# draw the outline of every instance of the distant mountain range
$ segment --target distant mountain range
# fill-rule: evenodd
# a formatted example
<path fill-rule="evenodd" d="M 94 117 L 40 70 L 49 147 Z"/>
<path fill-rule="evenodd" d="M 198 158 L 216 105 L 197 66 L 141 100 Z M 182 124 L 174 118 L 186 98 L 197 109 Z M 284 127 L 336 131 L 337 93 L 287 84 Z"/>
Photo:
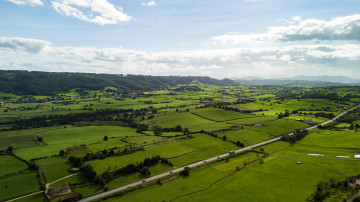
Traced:
<path fill-rule="evenodd" d="M 248 77 L 236 79 L 232 79 L 242 84 L 243 85 L 277 85 L 291 87 L 314 87 L 337 86 L 345 86 L 360 85 L 360 79 L 354 79 L 349 77 L 343 76 L 329 76 L 326 75 L 322 76 L 298 76 L 290 78 L 265 79 L 258 77 Z"/>

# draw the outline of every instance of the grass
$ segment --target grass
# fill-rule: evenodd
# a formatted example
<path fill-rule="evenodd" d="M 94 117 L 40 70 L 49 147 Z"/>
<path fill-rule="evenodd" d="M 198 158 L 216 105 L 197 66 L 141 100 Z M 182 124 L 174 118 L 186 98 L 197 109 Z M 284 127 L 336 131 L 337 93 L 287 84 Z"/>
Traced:
<path fill-rule="evenodd" d="M 52 158 L 48 158 L 35 161 L 37 165 L 39 165 L 40 172 L 44 172 L 45 173 L 45 177 L 48 183 L 49 183 L 62 178 L 66 176 L 71 175 L 70 174 L 68 170 L 69 169 L 73 167 L 70 162 L 66 159 L 59 157 L 50 157 Z"/>
<path fill-rule="evenodd" d="M 144 151 L 141 151 L 127 155 L 120 156 L 107 158 L 102 160 L 96 160 L 87 162 L 94 168 L 98 175 L 100 175 L 106 171 L 113 171 L 117 169 L 119 169 L 128 165 L 129 164 L 135 164 L 141 162 L 146 158 L 151 157 L 151 155 Z"/>
<path fill-rule="evenodd" d="M 195 137 L 196 138 L 185 140 L 181 140 L 183 144 L 188 145 L 188 146 L 193 148 L 195 151 L 179 157 L 170 159 L 170 160 L 174 165 L 178 167 L 182 166 L 211 157 L 228 152 L 228 151 L 233 150 L 239 148 L 234 144 L 227 141 L 224 141 L 219 138 L 212 137 L 207 135 L 199 134 L 193 137 Z"/>
<path fill-rule="evenodd" d="M 263 123 L 275 120 L 277 119 L 277 116 L 257 116 L 259 117 L 245 118 L 234 120 L 229 121 L 226 123 L 237 125 L 250 125 L 259 123 Z"/>
<path fill-rule="evenodd" d="M 202 182 L 206 181 L 210 182 L 214 182 L 228 175 L 226 173 L 212 168 L 204 167 L 198 169 L 191 172 L 189 177 L 179 177 L 178 179 L 169 182 L 163 185 L 154 185 L 147 188 L 143 189 L 133 192 L 131 192 L 121 197 L 108 199 L 104 201 L 146 201 L 168 201 L 182 195 L 188 194 L 196 190 L 206 189 L 209 185 Z"/>
<path fill-rule="evenodd" d="M 202 118 L 193 114 L 189 112 L 169 112 L 167 113 L 160 113 L 155 115 L 155 118 L 142 121 L 141 123 L 147 124 L 150 125 L 158 125 L 164 128 L 170 128 L 178 126 L 176 125 L 181 125 L 183 129 L 184 128 L 189 128 L 190 131 L 198 131 L 202 130 L 211 131 L 217 130 L 224 129 L 231 127 L 229 124 L 216 122 Z"/>
<path fill-rule="evenodd" d="M 126 142 L 140 144 L 146 145 L 147 144 L 151 144 L 155 142 L 161 141 L 165 139 L 164 137 L 152 136 L 138 136 L 136 137 L 129 137 L 124 139 Z"/>
<path fill-rule="evenodd" d="M 317 132 L 320 132 L 318 133 L 313 133 L 305 138 L 299 143 L 306 145 L 316 145 L 316 146 L 332 148 L 334 147 L 343 148 L 360 148 L 360 133 L 355 132 L 350 130 L 346 131 L 347 130 L 337 131 L 322 130 Z"/>
<path fill-rule="evenodd" d="M 188 153 L 196 151 L 197 149 L 190 146 L 191 145 L 184 144 L 185 140 L 174 140 L 172 141 L 168 141 L 155 144 L 145 147 L 147 152 L 148 152 L 153 155 L 159 155 L 162 157 L 166 158 L 170 158 L 183 155 Z"/>
<path fill-rule="evenodd" d="M 235 142 L 239 141 L 245 144 L 245 146 L 253 145 L 254 144 L 273 138 L 272 136 L 266 133 L 262 132 L 255 131 L 243 129 L 244 130 L 232 130 L 223 132 L 219 132 L 217 133 L 219 137 L 221 137 L 226 136 L 228 141 L 229 140 Z"/>
<path fill-rule="evenodd" d="M 104 142 L 102 137 L 107 136 L 111 139 L 111 137 L 116 137 L 137 136 L 142 135 L 135 132 L 135 129 L 125 127 L 113 126 L 89 126 L 85 127 L 66 128 L 55 130 L 50 131 L 42 132 L 37 135 L 43 137 L 43 140 L 47 145 L 29 148 L 20 149 L 15 151 L 15 154 L 27 160 L 34 158 L 54 155 L 59 153 L 60 150 L 64 150 L 71 147 L 78 146 L 83 144 L 98 143 Z M 114 143 L 111 141 L 104 143 L 104 147 L 93 147 L 93 149 L 108 149 L 115 146 L 123 146 L 124 144 L 120 142 Z"/>
<path fill-rule="evenodd" d="M 3 179 L 0 180 L 0 201 L 14 197 L 25 194 L 37 191 L 39 190 L 39 183 L 35 173 L 29 173 L 31 174 L 27 174 L 19 175 Z"/>
<path fill-rule="evenodd" d="M 284 134 L 295 131 L 297 129 L 304 128 L 308 126 L 308 124 L 296 121 L 283 119 L 279 119 L 277 120 L 264 123 L 264 126 L 257 126 L 249 127 L 246 129 L 256 131 L 263 132 L 276 136 Z"/>
<path fill-rule="evenodd" d="M 244 118 L 253 117 L 254 115 L 231 111 L 226 110 L 217 108 L 205 108 L 207 109 L 196 110 L 192 112 L 193 114 L 197 115 L 206 119 L 212 120 L 218 122 L 222 122 L 237 119 Z"/>
<path fill-rule="evenodd" d="M 8 155 L 4 156 L 0 156 L 0 176 L 2 176 L 20 171 L 28 168 L 27 164 L 22 161 L 19 160 L 12 156 Z"/>

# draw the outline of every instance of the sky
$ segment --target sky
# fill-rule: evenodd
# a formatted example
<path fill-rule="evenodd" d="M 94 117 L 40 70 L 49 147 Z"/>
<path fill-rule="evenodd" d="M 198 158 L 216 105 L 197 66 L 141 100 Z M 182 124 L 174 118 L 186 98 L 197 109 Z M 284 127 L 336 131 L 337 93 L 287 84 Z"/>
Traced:
<path fill-rule="evenodd" d="M 194 76 L 209 76 L 215 78 L 236 78 L 251 77 L 274 78 L 287 78 L 300 75 L 315 76 L 327 75 L 360 78 L 360 4 L 358 0 L 214 0 L 181 0 L 49 0 L 0 0 L 0 70 L 18 70 L 60 72 L 81 72 L 123 74 Z"/>

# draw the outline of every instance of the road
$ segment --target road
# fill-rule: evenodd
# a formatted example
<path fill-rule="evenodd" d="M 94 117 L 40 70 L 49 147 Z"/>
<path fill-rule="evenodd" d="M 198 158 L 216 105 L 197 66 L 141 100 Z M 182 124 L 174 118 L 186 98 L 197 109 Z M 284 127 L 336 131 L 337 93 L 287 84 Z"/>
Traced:
<path fill-rule="evenodd" d="M 156 180 L 168 176 L 172 174 L 181 172 L 186 167 L 188 167 L 193 168 L 218 159 L 226 157 L 230 155 L 229 153 L 226 153 L 207 159 L 191 164 L 172 170 L 158 175 L 153 176 L 144 180 L 142 180 L 123 186 L 104 192 L 80 200 L 80 202 L 86 202 L 102 198 L 127 189 L 133 187 L 140 185 L 147 182 Z M 259 143 L 243 148 L 234 151 L 236 152 L 234 153 L 238 153 L 250 150 L 270 143 L 275 142 L 281 139 L 281 137 L 277 137 L 272 139 Z M 340 114 L 334 118 L 320 124 L 319 125 L 324 125 L 332 122 L 336 120 L 340 117 L 353 110 L 359 107 L 360 105 L 357 106 L 344 112 Z M 318 125 L 317 125 L 306 128 L 307 130 L 311 130 L 317 127 Z M 293 135 L 293 133 L 291 133 L 287 135 Z"/>

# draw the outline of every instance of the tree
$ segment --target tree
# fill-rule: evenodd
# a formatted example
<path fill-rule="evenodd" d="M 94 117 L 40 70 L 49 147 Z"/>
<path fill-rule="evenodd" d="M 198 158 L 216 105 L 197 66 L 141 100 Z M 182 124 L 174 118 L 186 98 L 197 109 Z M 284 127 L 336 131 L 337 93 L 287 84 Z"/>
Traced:
<path fill-rule="evenodd" d="M 37 137 L 37 141 L 42 142 L 43 142 L 43 137 Z"/>
<path fill-rule="evenodd" d="M 13 152 L 13 148 L 14 147 L 10 146 L 7 148 L 7 152 L 12 153 Z"/>
<path fill-rule="evenodd" d="M 227 140 L 227 137 L 225 136 L 224 135 L 222 139 L 225 141 Z"/>
<path fill-rule="evenodd" d="M 262 164 L 264 163 L 264 160 L 261 158 L 259 163 Z"/>
<path fill-rule="evenodd" d="M 59 156 L 63 157 L 64 155 L 65 157 L 65 151 L 64 150 L 60 150 L 59 152 Z"/>
<path fill-rule="evenodd" d="M 108 141 L 108 136 L 104 136 L 103 140 L 106 141 Z"/>
<path fill-rule="evenodd" d="M 189 167 L 185 167 L 183 171 L 180 172 L 180 175 L 185 176 L 189 176 L 190 172 L 190 168 Z"/>
<path fill-rule="evenodd" d="M 360 126 L 357 122 L 355 125 L 355 130 L 356 132 L 359 128 Z"/>

